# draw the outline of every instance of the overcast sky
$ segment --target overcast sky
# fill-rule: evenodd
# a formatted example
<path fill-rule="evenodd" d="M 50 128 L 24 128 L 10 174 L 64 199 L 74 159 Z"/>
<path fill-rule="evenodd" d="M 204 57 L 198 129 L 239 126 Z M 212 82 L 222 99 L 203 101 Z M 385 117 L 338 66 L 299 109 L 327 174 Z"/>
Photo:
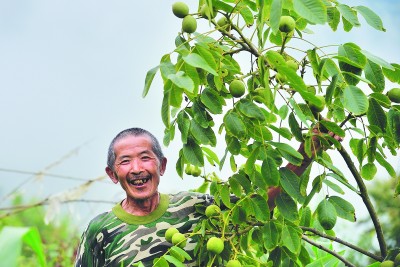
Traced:
<path fill-rule="evenodd" d="M 172 15 L 171 5 L 174 1 L 159 1 L 57 0 L 0 0 L 0 154 L 0 200 L 20 184 L 19 191 L 41 198 L 79 185 L 84 181 L 63 179 L 51 176 L 36 177 L 18 172 L 32 172 L 45 171 L 52 174 L 70 176 L 85 180 L 92 179 L 104 175 L 107 148 L 110 141 L 120 130 L 135 126 L 146 128 L 162 140 L 163 130 L 160 114 L 162 87 L 159 75 L 155 80 L 147 98 L 141 98 L 146 71 L 158 64 L 161 57 L 173 49 L 175 36 L 179 33 L 181 20 Z M 400 62 L 399 2 L 395 0 L 343 1 L 352 5 L 362 4 L 370 7 L 382 17 L 387 33 L 382 33 L 374 30 L 361 18 L 362 27 L 346 35 L 341 31 L 331 35 L 328 28 L 312 28 L 315 32 L 311 39 L 320 44 L 338 44 L 350 41 L 355 42 L 365 49 L 391 62 Z M 188 179 L 182 181 L 175 173 L 175 164 L 179 147 L 177 142 L 164 150 L 169 159 L 168 169 L 161 182 L 161 191 L 169 193 L 192 188 L 201 182 Z M 98 183 L 85 198 L 117 201 L 123 197 L 121 188 L 108 183 Z M 86 204 L 90 212 L 80 217 L 83 223 L 110 205 Z M 76 152 L 66 158 L 61 158 L 77 148 Z M 198 1 L 187 1 L 193 8 Z"/>

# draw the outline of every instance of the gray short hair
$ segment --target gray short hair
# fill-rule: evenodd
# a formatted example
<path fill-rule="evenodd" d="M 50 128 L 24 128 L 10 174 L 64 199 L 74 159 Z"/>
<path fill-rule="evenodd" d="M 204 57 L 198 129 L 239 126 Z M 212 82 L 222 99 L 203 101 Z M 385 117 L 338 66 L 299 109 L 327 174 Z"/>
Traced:
<path fill-rule="evenodd" d="M 116 158 L 115 152 L 114 150 L 114 146 L 116 142 L 128 136 L 147 136 L 151 139 L 152 145 L 152 150 L 155 154 L 159 161 L 161 163 L 164 157 L 160 144 L 155 136 L 148 131 L 141 128 L 134 127 L 136 128 L 131 128 L 124 130 L 117 134 L 111 142 L 108 150 L 107 165 L 110 169 L 114 171 L 114 166 Z"/>

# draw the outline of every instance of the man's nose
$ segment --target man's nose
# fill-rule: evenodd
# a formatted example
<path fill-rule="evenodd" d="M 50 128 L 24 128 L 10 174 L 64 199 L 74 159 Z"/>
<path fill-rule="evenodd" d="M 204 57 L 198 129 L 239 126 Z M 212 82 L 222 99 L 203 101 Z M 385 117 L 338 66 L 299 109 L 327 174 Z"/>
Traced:
<path fill-rule="evenodd" d="M 142 166 L 139 160 L 132 160 L 131 165 L 131 167 L 130 172 L 134 174 L 140 174 L 142 171 Z"/>

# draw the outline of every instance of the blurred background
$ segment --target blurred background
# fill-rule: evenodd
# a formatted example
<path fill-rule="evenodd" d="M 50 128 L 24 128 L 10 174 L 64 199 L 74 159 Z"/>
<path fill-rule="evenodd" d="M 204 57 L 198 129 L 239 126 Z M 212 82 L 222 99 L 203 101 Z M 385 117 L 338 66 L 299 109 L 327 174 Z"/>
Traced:
<path fill-rule="evenodd" d="M 95 215 L 110 208 L 124 197 L 122 189 L 105 178 L 106 154 L 110 140 L 121 130 L 131 127 L 141 127 L 147 129 L 162 141 L 164 128 L 161 120 L 162 80 L 157 74 L 147 98 L 141 98 L 146 72 L 157 65 L 164 54 L 169 53 L 174 49 L 174 40 L 181 28 L 181 20 L 172 15 L 171 6 L 174 1 L 155 1 L 59 0 L 0 0 L 0 205 L 2 219 L 11 211 L 9 207 L 14 204 L 23 205 L 53 200 L 43 207 L 46 223 L 57 225 L 60 218 L 69 218 L 69 223 L 78 236 Z M 346 33 L 340 29 L 334 33 L 326 27 L 309 27 L 315 33 L 305 37 L 319 45 L 340 44 L 347 42 L 356 42 L 364 49 L 390 62 L 400 62 L 400 16 L 400 4 L 397 0 L 366 1 L 341 1 L 351 6 L 360 5 L 368 6 L 382 18 L 386 32 L 377 32 L 360 17 L 361 27 Z M 192 178 L 182 180 L 174 171 L 180 144 L 176 142 L 163 149 L 169 161 L 167 171 L 161 181 L 160 192 L 172 193 L 197 187 L 203 181 Z M 187 0 L 192 12 L 196 11 L 197 1 Z M 393 163 L 398 169 L 399 163 L 397 158 L 393 158 Z"/>

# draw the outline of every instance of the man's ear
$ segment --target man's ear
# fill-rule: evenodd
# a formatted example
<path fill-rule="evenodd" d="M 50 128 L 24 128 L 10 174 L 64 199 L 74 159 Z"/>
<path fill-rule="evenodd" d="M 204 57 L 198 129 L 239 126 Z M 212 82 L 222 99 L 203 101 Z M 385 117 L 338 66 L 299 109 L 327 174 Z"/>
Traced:
<path fill-rule="evenodd" d="M 167 162 L 167 158 L 164 157 L 161 162 L 160 165 L 160 176 L 161 176 L 165 173 Z"/>
<path fill-rule="evenodd" d="M 105 170 L 107 174 L 114 184 L 117 184 L 119 181 L 114 172 L 111 168 L 107 166 L 105 169 Z"/>

